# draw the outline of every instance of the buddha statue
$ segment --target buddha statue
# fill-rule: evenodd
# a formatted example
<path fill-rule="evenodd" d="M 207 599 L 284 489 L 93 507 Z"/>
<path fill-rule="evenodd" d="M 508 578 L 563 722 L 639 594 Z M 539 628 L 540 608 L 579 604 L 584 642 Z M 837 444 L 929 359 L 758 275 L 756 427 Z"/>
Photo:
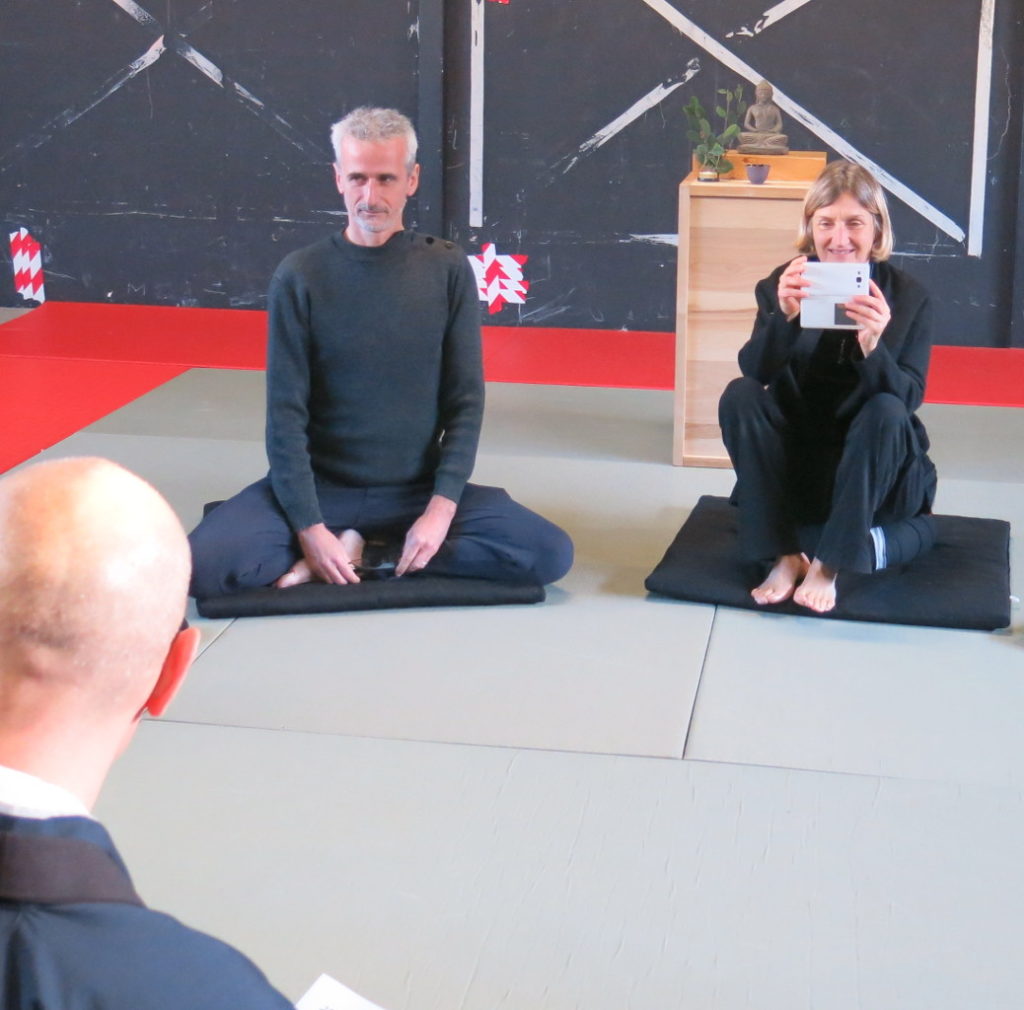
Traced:
<path fill-rule="evenodd" d="M 781 155 L 788 153 L 788 137 L 782 133 L 783 122 L 781 112 L 773 100 L 773 87 L 766 81 L 762 80 L 755 88 L 755 103 L 749 106 L 744 121 L 744 129 L 740 134 L 740 143 L 737 149 L 739 153 Z"/>

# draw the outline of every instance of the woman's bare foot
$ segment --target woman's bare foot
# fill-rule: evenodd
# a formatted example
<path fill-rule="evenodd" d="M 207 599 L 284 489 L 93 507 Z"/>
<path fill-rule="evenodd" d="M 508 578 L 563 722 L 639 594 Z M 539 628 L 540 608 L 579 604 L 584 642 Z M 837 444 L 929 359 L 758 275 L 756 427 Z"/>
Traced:
<path fill-rule="evenodd" d="M 808 571 L 808 560 L 803 554 L 789 554 L 780 556 L 764 581 L 750 592 L 757 605 L 765 605 L 783 602 L 793 596 L 796 586 Z"/>
<path fill-rule="evenodd" d="M 285 588 L 314 581 L 314 576 L 308 563 L 304 557 L 298 560 L 291 568 L 274 582 L 274 588 Z M 365 540 L 355 529 L 346 529 L 337 537 L 354 567 L 361 563 Z"/>
<path fill-rule="evenodd" d="M 824 613 L 834 609 L 836 602 L 836 584 L 837 572 L 829 567 L 822 564 L 818 559 L 813 559 L 803 580 L 794 595 L 794 602 L 820 613 Z"/>

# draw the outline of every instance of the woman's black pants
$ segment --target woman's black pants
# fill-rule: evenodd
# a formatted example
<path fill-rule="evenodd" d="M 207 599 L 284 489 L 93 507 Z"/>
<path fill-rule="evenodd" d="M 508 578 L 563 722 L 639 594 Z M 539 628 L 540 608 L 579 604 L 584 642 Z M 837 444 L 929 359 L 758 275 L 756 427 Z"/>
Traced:
<path fill-rule="evenodd" d="M 936 484 L 935 468 L 921 446 L 905 404 L 893 394 L 879 393 L 867 400 L 836 439 L 816 443 L 814 429 L 793 424 L 784 414 L 772 394 L 754 378 L 740 377 L 728 385 L 719 403 L 719 424 L 738 479 L 733 499 L 739 508 L 739 540 L 742 557 L 752 561 L 770 561 L 781 555 L 807 551 L 807 530 L 821 530 L 810 552 L 824 564 L 836 570 L 873 572 L 876 560 L 869 529 L 901 524 L 931 510 Z"/>

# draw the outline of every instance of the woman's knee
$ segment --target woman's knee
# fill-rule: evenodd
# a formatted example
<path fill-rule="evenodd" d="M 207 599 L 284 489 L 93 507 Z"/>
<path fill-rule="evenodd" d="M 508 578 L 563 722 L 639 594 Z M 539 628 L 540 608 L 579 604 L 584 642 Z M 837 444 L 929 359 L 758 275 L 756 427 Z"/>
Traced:
<path fill-rule="evenodd" d="M 762 411 L 769 395 L 765 387 L 755 379 L 747 376 L 741 376 L 729 382 L 719 399 L 719 422 L 723 428 L 730 423 L 747 416 L 753 411 Z"/>
<path fill-rule="evenodd" d="M 869 398 L 858 411 L 851 423 L 851 428 L 870 429 L 879 434 L 898 431 L 909 422 L 910 414 L 904 402 L 892 393 L 876 393 Z"/>

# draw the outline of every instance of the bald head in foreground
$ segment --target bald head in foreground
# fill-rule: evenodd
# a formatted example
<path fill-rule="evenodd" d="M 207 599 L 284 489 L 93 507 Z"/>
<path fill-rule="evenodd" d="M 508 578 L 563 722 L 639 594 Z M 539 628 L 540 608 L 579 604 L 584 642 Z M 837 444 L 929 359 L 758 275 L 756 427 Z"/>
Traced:
<path fill-rule="evenodd" d="M 196 650 L 198 631 L 182 627 L 190 569 L 188 544 L 178 519 L 158 492 L 125 469 L 102 459 L 77 458 L 40 463 L 0 479 L 0 975 L 4 1010 L 60 1010 L 99 1006 L 112 1010 L 170 1010 L 174 1008 L 285 1008 L 291 1005 L 269 985 L 259 970 L 235 950 L 142 905 L 108 834 L 89 814 L 112 763 L 129 743 L 143 715 L 161 716 L 180 685 Z"/>

